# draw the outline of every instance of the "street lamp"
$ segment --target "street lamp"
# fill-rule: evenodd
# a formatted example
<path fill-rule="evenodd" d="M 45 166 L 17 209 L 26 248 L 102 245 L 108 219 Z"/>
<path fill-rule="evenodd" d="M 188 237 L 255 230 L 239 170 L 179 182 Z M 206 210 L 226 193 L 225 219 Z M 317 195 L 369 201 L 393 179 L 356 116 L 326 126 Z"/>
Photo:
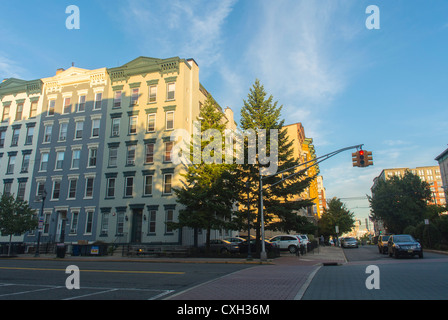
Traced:
<path fill-rule="evenodd" d="M 250 205 L 249 196 L 250 188 L 249 190 L 250 184 L 249 180 L 246 181 L 247 195 L 247 212 L 248 230 L 248 239 L 247 237 L 248 245 L 248 255 L 247 259 L 249 260 L 252 259 L 251 253 L 250 236 Z"/>
<path fill-rule="evenodd" d="M 39 249 L 40 245 L 40 237 L 42 232 L 43 222 L 43 216 L 44 204 L 47 194 L 46 190 L 44 189 L 41 196 L 42 201 L 40 217 L 39 216 L 38 227 L 38 235 L 36 252 L 35 253 L 35 257 L 39 257 L 40 255 Z"/>

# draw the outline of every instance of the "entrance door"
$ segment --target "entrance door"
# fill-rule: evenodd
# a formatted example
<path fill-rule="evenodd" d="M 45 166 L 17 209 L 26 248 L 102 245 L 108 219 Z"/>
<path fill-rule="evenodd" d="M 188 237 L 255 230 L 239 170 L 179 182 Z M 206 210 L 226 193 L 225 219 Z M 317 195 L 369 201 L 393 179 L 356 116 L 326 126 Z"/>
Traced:
<path fill-rule="evenodd" d="M 142 229 L 142 215 L 143 209 L 133 209 L 132 212 L 132 217 L 131 242 L 136 243 L 141 243 Z"/>
<path fill-rule="evenodd" d="M 56 233 L 55 242 L 64 242 L 65 238 L 65 229 L 66 225 L 67 211 L 65 210 L 60 210 L 58 211 L 57 212 L 57 228 Z"/>

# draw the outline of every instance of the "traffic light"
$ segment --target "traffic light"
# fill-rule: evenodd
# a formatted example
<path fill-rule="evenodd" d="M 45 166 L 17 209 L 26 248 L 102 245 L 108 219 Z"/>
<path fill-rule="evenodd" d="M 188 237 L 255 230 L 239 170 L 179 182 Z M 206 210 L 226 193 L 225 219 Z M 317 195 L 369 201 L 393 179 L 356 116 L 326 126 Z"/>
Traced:
<path fill-rule="evenodd" d="M 366 167 L 372 165 L 373 165 L 373 161 L 372 152 L 370 151 L 360 150 L 352 154 L 352 159 L 353 167 Z"/>
<path fill-rule="evenodd" d="M 365 154 L 365 166 L 368 166 L 373 165 L 373 159 L 372 152 L 370 151 L 366 151 Z"/>
<path fill-rule="evenodd" d="M 353 167 L 357 167 L 359 166 L 358 157 L 358 152 L 354 152 L 356 153 L 352 153 L 352 159 Z"/>
<path fill-rule="evenodd" d="M 365 163 L 366 165 L 365 156 L 365 151 L 363 150 L 359 150 L 358 153 L 359 165 L 360 167 L 364 167 L 366 166 Z"/>

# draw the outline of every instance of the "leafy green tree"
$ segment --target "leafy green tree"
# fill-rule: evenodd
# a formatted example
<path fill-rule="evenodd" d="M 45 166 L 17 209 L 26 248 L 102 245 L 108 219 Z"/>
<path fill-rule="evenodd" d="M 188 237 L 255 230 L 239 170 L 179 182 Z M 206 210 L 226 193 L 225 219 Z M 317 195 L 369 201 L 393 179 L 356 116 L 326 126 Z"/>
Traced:
<path fill-rule="evenodd" d="M 12 254 L 11 253 L 11 248 L 12 236 L 15 234 L 21 234 L 25 232 L 37 228 L 37 221 L 35 218 L 35 211 L 29 206 L 27 202 L 15 199 L 13 195 L 3 194 L 0 200 L 0 231 L 2 235 L 9 235 L 9 246 L 8 255 Z"/>
<path fill-rule="evenodd" d="M 266 130 L 266 150 L 261 150 L 271 157 L 274 148 L 278 148 L 277 172 L 290 168 L 298 164 L 298 159 L 293 158 L 293 141 L 289 141 L 286 129 L 282 129 L 285 121 L 280 119 L 282 106 L 278 106 L 278 102 L 273 100 L 273 95 L 268 96 L 261 82 L 256 79 L 241 110 L 241 118 L 240 123 L 242 132 Z M 300 173 L 280 183 L 272 185 L 281 179 L 276 175 L 263 180 L 263 199 L 266 229 L 279 230 L 286 232 L 302 230 L 310 225 L 297 215 L 297 211 L 313 204 L 310 199 L 300 199 L 292 201 L 306 189 L 314 177 L 306 177 L 304 173 Z M 240 179 L 240 203 L 244 205 L 237 218 L 241 228 L 245 228 L 249 225 L 255 228 L 257 242 L 260 238 L 260 222 L 261 218 L 259 190 L 260 180 L 260 168 L 267 167 L 273 164 L 264 164 L 260 159 L 260 136 L 257 135 L 257 150 L 255 163 L 250 163 L 250 146 L 246 136 L 244 142 L 244 164 L 238 165 L 238 175 Z M 278 130 L 278 139 L 271 144 L 270 130 Z M 249 187 L 249 200 L 247 196 L 247 187 Z M 258 253 L 260 247 L 258 243 L 257 248 Z M 249 222 L 247 220 L 249 208 Z M 294 171 L 290 171 L 287 175 Z"/>
<path fill-rule="evenodd" d="M 208 252 L 210 243 L 210 233 L 212 229 L 228 229 L 234 226 L 231 222 L 232 215 L 234 211 L 234 205 L 236 201 L 234 165 L 225 163 L 224 142 L 224 131 L 226 127 L 226 120 L 213 98 L 209 96 L 202 107 L 198 119 L 201 126 L 201 134 L 193 135 L 193 141 L 190 146 L 192 163 L 187 169 L 186 173 L 182 175 L 185 180 L 182 188 L 174 188 L 178 203 L 184 205 L 184 209 L 180 210 L 178 222 L 169 224 L 174 228 L 190 227 L 195 230 L 195 243 L 197 247 L 197 229 L 206 229 L 206 247 Z M 200 147 L 201 157 L 194 151 L 195 143 Z M 207 132 L 211 133 L 208 139 L 204 139 Z"/>
<path fill-rule="evenodd" d="M 335 197 L 328 201 L 327 207 L 325 208 L 321 218 L 318 222 L 319 229 L 319 233 L 323 235 L 326 239 L 330 236 L 337 236 L 335 228 L 337 225 L 339 230 L 339 234 L 344 234 L 342 233 L 349 232 L 353 227 L 355 222 L 354 213 L 350 212 L 346 207 L 344 203 L 338 198 Z"/>
<path fill-rule="evenodd" d="M 424 220 L 427 215 L 431 216 L 431 211 L 428 207 L 428 203 L 431 199 L 431 193 L 429 184 L 421 180 L 419 177 L 408 170 L 402 177 L 394 176 L 387 180 L 380 180 L 373 191 L 373 197 L 368 197 L 372 213 L 371 220 L 381 220 L 389 233 L 402 233 L 405 228 L 410 225 L 416 226 Z"/>

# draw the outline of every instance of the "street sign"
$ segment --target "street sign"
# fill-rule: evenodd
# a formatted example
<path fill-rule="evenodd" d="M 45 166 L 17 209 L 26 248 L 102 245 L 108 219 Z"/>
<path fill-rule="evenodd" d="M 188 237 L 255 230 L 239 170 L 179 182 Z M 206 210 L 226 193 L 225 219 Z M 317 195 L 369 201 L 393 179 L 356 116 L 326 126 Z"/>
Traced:
<path fill-rule="evenodd" d="M 339 233 L 339 228 L 336 224 L 335 228 L 335 232 L 338 233 Z"/>
<path fill-rule="evenodd" d="M 424 219 L 424 221 L 425 225 L 429 225 L 429 219 Z"/>

